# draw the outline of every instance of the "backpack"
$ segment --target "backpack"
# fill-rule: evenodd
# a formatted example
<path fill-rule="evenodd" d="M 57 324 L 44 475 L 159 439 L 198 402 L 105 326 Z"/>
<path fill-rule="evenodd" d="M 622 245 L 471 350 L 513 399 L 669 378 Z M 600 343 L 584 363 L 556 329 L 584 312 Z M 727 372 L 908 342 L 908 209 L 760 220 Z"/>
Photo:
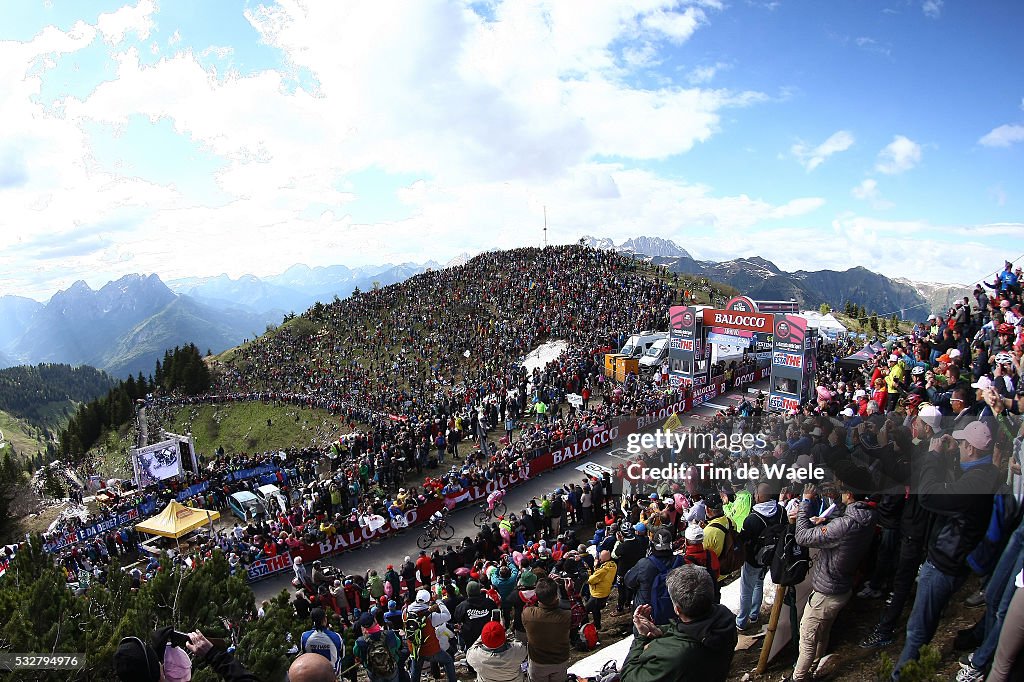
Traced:
<path fill-rule="evenodd" d="M 406 610 L 404 623 L 406 636 L 410 645 L 410 650 L 413 658 L 418 660 L 420 648 L 424 640 L 430 637 L 427 629 L 431 627 L 429 611 L 414 612 Z"/>
<path fill-rule="evenodd" d="M 785 534 L 786 523 L 771 523 L 761 515 L 754 512 L 757 517 L 765 526 L 760 533 L 755 541 L 754 563 L 761 568 L 770 568 L 776 552 L 776 547 Z"/>
<path fill-rule="evenodd" d="M 810 565 L 810 556 L 809 549 L 798 544 L 795 539 L 795 524 L 784 523 L 781 527 L 782 531 L 776 544 L 770 565 L 770 572 L 772 580 L 776 585 L 789 587 L 798 585 L 805 579 Z"/>
<path fill-rule="evenodd" d="M 716 524 L 717 518 L 708 523 L 722 529 L 724 535 L 721 553 L 719 556 L 720 576 L 726 576 L 741 569 L 745 559 L 745 554 L 743 546 L 739 541 L 738 534 L 734 525 L 726 517 L 722 517 L 728 525 Z"/>
<path fill-rule="evenodd" d="M 668 624 L 675 615 L 674 609 L 667 589 L 666 578 L 669 571 L 682 565 L 684 561 L 682 557 L 676 555 L 670 568 L 653 555 L 647 557 L 658 571 L 653 580 L 650 595 L 651 613 L 652 621 L 657 625 Z"/>
<path fill-rule="evenodd" d="M 596 627 L 591 621 L 581 626 L 579 630 L 580 638 L 580 648 L 584 651 L 591 651 L 596 648 L 598 641 L 598 633 Z"/>
<path fill-rule="evenodd" d="M 391 678 L 397 670 L 397 663 L 386 643 L 384 633 L 377 633 L 377 638 L 371 636 L 368 640 L 368 645 L 365 664 L 372 678 Z"/>

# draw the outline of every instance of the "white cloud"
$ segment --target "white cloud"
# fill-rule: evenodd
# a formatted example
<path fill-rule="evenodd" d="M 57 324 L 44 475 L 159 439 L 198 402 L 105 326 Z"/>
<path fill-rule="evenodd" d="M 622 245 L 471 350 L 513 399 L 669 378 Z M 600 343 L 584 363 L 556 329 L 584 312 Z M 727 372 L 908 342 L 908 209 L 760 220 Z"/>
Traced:
<path fill-rule="evenodd" d="M 1024 141 L 1024 125 L 1016 124 L 1006 124 L 997 127 L 979 139 L 979 144 L 990 147 L 1008 147 L 1016 143 Z"/>
<path fill-rule="evenodd" d="M 696 31 L 699 26 L 704 20 L 706 15 L 701 9 L 694 7 L 689 7 L 681 12 L 673 11 L 669 9 L 660 9 L 643 16 L 641 23 L 646 28 L 662 34 L 676 44 L 680 44 L 688 40 Z"/>
<path fill-rule="evenodd" d="M 722 62 L 717 62 L 714 64 L 701 66 L 693 69 L 687 76 L 687 80 L 694 85 L 701 85 L 710 82 L 716 75 L 720 71 L 729 68 L 729 64 Z"/>
<path fill-rule="evenodd" d="M 877 181 L 872 178 L 867 178 L 850 190 L 851 194 L 857 199 L 868 202 L 871 206 L 877 209 L 883 209 L 892 207 L 892 203 L 884 199 L 878 189 Z"/>
<path fill-rule="evenodd" d="M 919 144 L 902 135 L 896 135 L 890 143 L 879 152 L 875 168 L 878 172 L 891 175 L 902 173 L 913 168 L 922 160 L 922 149 Z"/>
<path fill-rule="evenodd" d="M 845 130 L 840 130 L 833 134 L 817 147 L 809 148 L 802 142 L 792 145 L 791 152 L 809 172 L 814 170 L 831 155 L 848 150 L 855 142 L 853 134 Z"/>
<path fill-rule="evenodd" d="M 940 18 L 944 3 L 944 0 L 923 0 L 922 5 L 922 11 L 928 18 L 935 19 Z"/>
<path fill-rule="evenodd" d="M 152 16 L 157 9 L 153 0 L 140 0 L 135 7 L 124 6 L 114 12 L 101 14 L 98 18 L 96 26 L 107 43 L 115 46 L 121 43 L 129 32 L 135 34 L 139 40 L 146 40 L 155 25 Z"/>
<path fill-rule="evenodd" d="M 179 30 L 175 30 L 173 34 L 169 37 L 167 42 L 169 46 L 172 46 L 179 43 L 181 40 L 181 35 Z"/>

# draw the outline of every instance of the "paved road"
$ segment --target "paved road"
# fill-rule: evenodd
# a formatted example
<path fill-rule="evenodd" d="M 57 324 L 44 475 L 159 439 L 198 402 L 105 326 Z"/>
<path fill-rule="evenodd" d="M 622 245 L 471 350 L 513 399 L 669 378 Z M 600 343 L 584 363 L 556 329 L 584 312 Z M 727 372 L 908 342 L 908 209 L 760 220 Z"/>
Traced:
<path fill-rule="evenodd" d="M 338 569 L 343 574 L 362 574 L 373 567 L 382 572 L 388 563 L 399 567 L 407 554 L 415 559 L 419 550 L 415 541 L 423 527 L 417 526 L 374 543 L 367 544 L 324 561 Z M 517 513 L 527 506 L 530 499 L 553 491 L 567 482 L 579 481 L 584 474 L 575 468 L 589 461 L 613 469 L 628 459 L 623 441 L 562 468 L 548 471 L 509 491 L 504 499 L 508 508 Z M 684 425 L 706 420 L 717 411 L 740 403 L 742 391 L 734 391 L 706 403 L 682 417 Z M 457 531 L 450 544 L 458 544 L 465 536 L 474 537 L 477 531 L 472 518 L 479 509 L 478 504 L 456 511 L 448 519 Z M 289 570 L 251 585 L 257 601 L 272 597 L 284 589 L 291 589 L 292 574 Z M 765 390 L 769 381 L 765 380 L 753 386 Z"/>

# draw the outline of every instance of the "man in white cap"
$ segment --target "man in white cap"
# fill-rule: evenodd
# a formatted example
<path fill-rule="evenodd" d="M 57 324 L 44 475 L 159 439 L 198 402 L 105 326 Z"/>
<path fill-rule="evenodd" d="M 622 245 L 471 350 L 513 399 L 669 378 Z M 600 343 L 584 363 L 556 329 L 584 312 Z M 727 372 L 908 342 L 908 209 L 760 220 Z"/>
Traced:
<path fill-rule="evenodd" d="M 907 662 L 917 659 L 921 647 L 930 642 L 936 632 L 940 615 L 952 596 L 965 582 L 969 572 L 967 557 L 985 534 L 990 519 L 994 494 L 1003 477 L 992 461 L 992 437 L 989 427 L 983 421 L 973 421 L 961 429 L 931 440 L 928 452 L 917 465 L 921 468 L 919 482 L 911 494 L 917 494 L 922 507 L 934 514 L 927 547 L 927 557 L 919 572 L 915 600 L 907 625 L 906 643 L 891 677 L 898 681 L 900 671 Z M 954 446 L 959 449 L 959 461 L 952 472 L 948 470 L 949 453 Z"/>
<path fill-rule="evenodd" d="M 429 591 L 422 589 L 416 593 L 415 601 L 407 607 L 404 619 L 405 629 L 413 662 L 412 675 L 413 682 L 420 682 L 424 667 L 431 662 L 436 662 L 444 669 L 449 682 L 456 682 L 457 678 L 453 657 L 442 648 L 435 629 L 433 615 L 441 612 L 439 605 L 432 603 Z"/>

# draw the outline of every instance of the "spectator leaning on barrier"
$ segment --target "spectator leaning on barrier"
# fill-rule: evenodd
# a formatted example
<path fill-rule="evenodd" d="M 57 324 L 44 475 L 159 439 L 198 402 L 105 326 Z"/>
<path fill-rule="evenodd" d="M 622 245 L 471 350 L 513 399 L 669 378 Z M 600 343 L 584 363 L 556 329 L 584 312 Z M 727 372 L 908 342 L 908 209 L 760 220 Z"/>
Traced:
<path fill-rule="evenodd" d="M 714 584 L 710 575 L 702 566 L 684 565 L 669 572 L 666 582 L 669 594 L 675 613 L 679 620 L 663 627 L 656 626 L 651 619 L 651 606 L 644 604 L 639 605 L 634 613 L 634 626 L 637 633 L 621 670 L 621 682 L 676 682 L 684 680 L 699 680 L 703 682 L 723 682 L 728 676 L 737 640 L 733 614 L 724 606 L 714 603 Z"/>
<path fill-rule="evenodd" d="M 838 614 L 852 596 L 853 579 L 874 538 L 877 512 L 867 500 L 874 485 L 869 472 L 846 460 L 835 465 L 838 490 L 845 508 L 841 516 L 822 518 L 809 516 L 816 506 L 817 492 L 809 485 L 805 488 L 804 499 L 797 510 L 795 540 L 799 545 L 820 550 L 813 560 L 811 577 L 812 587 L 801 617 L 799 635 L 799 654 L 791 679 L 795 682 L 823 679 L 835 669 L 836 657 L 827 653 L 830 630 Z"/>

